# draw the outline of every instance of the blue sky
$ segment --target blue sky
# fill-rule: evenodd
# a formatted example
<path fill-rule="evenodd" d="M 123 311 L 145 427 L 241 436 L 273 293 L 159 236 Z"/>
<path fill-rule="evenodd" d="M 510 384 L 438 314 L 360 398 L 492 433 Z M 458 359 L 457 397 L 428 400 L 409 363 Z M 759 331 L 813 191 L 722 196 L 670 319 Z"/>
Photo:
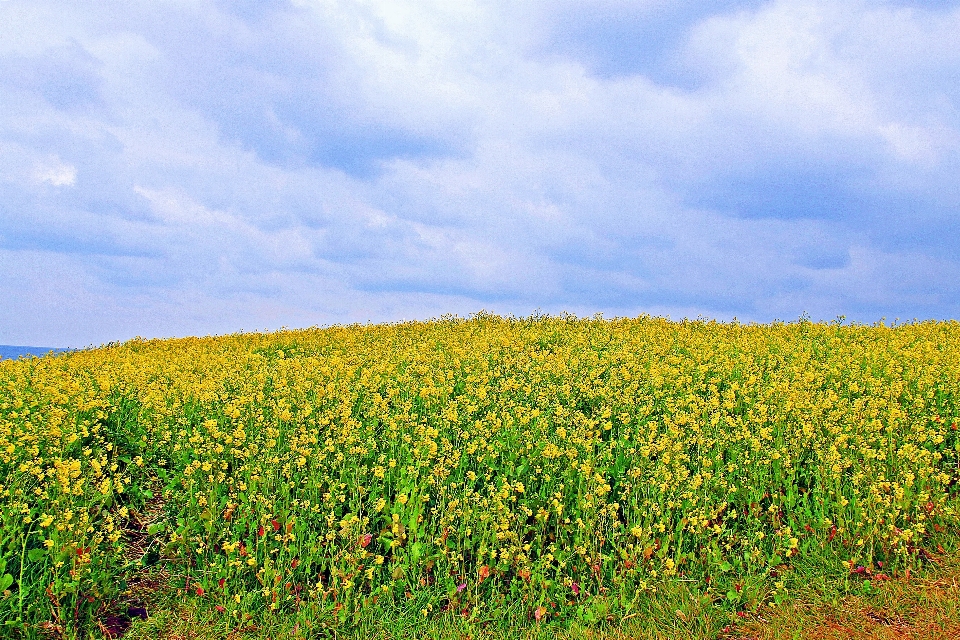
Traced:
<path fill-rule="evenodd" d="M 845 317 L 859 321 L 960 318 L 960 2 L 904 2 L 875 0 L 569 1 L 294 0 L 102 2 L 0 0 L 0 343 L 81 346 L 114 340 L 430 317 L 471 312 L 660 315 L 762 321 Z"/>

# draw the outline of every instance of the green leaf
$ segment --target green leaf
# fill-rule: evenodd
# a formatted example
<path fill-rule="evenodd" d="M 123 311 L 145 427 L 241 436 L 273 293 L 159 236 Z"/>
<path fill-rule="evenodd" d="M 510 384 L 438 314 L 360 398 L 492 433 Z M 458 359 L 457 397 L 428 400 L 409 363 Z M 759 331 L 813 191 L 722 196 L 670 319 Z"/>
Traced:
<path fill-rule="evenodd" d="M 727 572 L 731 571 L 733 567 L 732 566 L 729 562 L 725 561 L 720 565 L 721 572 Z"/>
<path fill-rule="evenodd" d="M 415 564 L 420 558 L 422 554 L 423 550 L 423 545 L 419 542 L 415 542 L 410 549 L 410 556 L 411 562 Z"/>
<path fill-rule="evenodd" d="M 155 535 L 164 531 L 165 529 L 165 523 L 159 522 L 161 523 L 156 523 L 148 525 L 147 531 L 148 535 Z"/>
<path fill-rule="evenodd" d="M 726 595 L 727 600 L 731 602 L 736 602 L 739 598 L 739 594 L 734 590 L 729 590 Z"/>
<path fill-rule="evenodd" d="M 0 579 L 0 591 L 7 590 L 13 584 L 14 580 L 13 576 L 9 573 L 5 573 Z"/>
<path fill-rule="evenodd" d="M 38 562 L 43 559 L 46 554 L 46 550 L 42 548 L 34 548 L 28 552 L 28 559 L 32 562 Z"/>

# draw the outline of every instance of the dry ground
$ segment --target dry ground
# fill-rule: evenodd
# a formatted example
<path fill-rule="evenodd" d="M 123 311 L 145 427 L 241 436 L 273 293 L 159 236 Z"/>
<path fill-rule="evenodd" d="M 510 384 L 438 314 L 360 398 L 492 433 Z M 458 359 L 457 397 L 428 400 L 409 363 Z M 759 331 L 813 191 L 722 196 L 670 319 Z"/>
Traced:
<path fill-rule="evenodd" d="M 944 554 L 935 559 L 936 565 L 919 577 L 904 576 L 877 583 L 876 592 L 870 595 L 847 596 L 836 603 L 817 602 L 808 598 L 800 599 L 761 618 L 754 618 L 741 625 L 730 637 L 742 640 L 802 639 L 807 640 L 941 640 L 960 639 L 960 556 Z"/>

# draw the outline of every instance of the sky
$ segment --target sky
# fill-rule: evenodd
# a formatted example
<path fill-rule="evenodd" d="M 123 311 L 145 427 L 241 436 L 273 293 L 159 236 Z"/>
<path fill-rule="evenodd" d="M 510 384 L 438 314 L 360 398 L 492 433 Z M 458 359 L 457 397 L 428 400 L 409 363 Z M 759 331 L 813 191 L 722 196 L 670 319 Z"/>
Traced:
<path fill-rule="evenodd" d="M 79 347 L 132 338 L 201 335 L 358 322 L 387 322 L 476 313 L 660 316 L 765 322 L 806 318 L 871 323 L 960 317 L 960 1 L 832 0 L 580 0 L 354 0 L 154 0 L 144 1 L 0 0 L 0 343 Z"/>

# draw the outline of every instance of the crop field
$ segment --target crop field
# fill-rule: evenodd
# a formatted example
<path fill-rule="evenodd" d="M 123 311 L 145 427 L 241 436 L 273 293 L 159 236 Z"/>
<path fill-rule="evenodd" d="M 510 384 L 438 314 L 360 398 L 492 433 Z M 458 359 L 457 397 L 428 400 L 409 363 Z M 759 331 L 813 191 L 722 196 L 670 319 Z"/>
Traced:
<path fill-rule="evenodd" d="M 346 637 L 390 624 L 416 629 L 443 620 L 533 628 L 601 627 L 644 616 L 680 584 L 730 621 L 784 604 L 802 581 L 841 580 L 850 591 L 922 567 L 958 538 L 960 323 L 925 322 L 895 326 L 800 322 L 759 325 L 658 319 L 501 318 L 480 313 L 472 318 L 168 340 L 136 340 L 95 349 L 0 364 L 0 637 L 103 637 L 145 624 L 150 590 L 166 591 L 224 633 L 270 627 L 283 637 Z"/>

